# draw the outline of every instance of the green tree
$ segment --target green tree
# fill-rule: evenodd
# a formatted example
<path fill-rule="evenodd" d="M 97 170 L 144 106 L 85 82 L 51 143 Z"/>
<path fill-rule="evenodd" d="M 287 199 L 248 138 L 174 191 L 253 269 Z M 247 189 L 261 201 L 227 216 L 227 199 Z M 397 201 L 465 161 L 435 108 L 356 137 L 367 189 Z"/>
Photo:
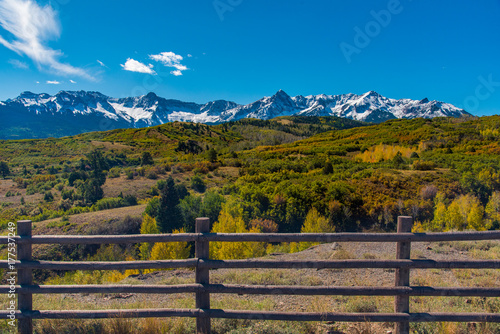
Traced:
<path fill-rule="evenodd" d="M 96 149 L 91 152 L 87 156 L 91 170 L 90 174 L 90 178 L 95 179 L 100 186 L 104 185 L 106 180 L 106 176 L 103 171 L 108 169 L 108 166 L 104 157 L 103 156 L 101 151 Z"/>
<path fill-rule="evenodd" d="M 54 199 L 54 198 L 53 194 L 49 191 L 44 194 L 44 201 L 48 202 L 52 202 Z"/>
<path fill-rule="evenodd" d="M 401 152 L 399 150 L 394 157 L 393 156 L 392 162 L 395 168 L 398 168 L 405 163 L 405 161 L 403 157 Z"/>
<path fill-rule="evenodd" d="M 326 162 L 323 168 L 323 174 L 327 175 L 333 173 L 333 167 L 332 163 L 328 161 L 329 162 Z"/>
<path fill-rule="evenodd" d="M 8 164 L 4 161 L 0 161 L 0 173 L 1 173 L 3 178 L 5 179 L 6 177 L 10 175 L 10 170 Z"/>
<path fill-rule="evenodd" d="M 82 185 L 80 191 L 85 202 L 89 204 L 93 204 L 103 198 L 104 194 L 102 187 L 106 180 L 106 176 L 104 170 L 108 168 L 107 164 L 100 150 L 93 150 L 87 157 L 90 167 L 91 167 L 90 176 Z"/>
<path fill-rule="evenodd" d="M 156 217 L 159 215 L 160 201 L 160 196 L 156 196 L 149 200 L 149 201 L 144 212 L 144 214 L 146 214 L 152 217 Z"/>
<path fill-rule="evenodd" d="M 154 161 L 150 153 L 146 151 L 142 153 L 141 164 L 142 166 L 147 165 L 153 165 L 154 163 Z"/>
<path fill-rule="evenodd" d="M 169 233 L 176 229 L 180 229 L 183 225 L 183 219 L 181 211 L 179 207 L 180 199 L 173 178 L 170 176 L 167 180 L 166 184 L 163 188 L 161 192 L 160 201 L 158 216 L 156 218 L 161 232 L 165 233 Z"/>
<path fill-rule="evenodd" d="M 213 163 L 217 161 L 217 151 L 216 153 L 215 149 L 211 148 L 212 149 L 209 149 L 207 153 L 208 159 L 209 161 Z"/>
<path fill-rule="evenodd" d="M 95 179 L 91 178 L 85 181 L 81 186 L 80 190 L 83 198 L 85 202 L 89 204 L 93 204 L 100 200 L 104 197 L 104 193 L 101 185 L 99 181 Z"/>
<path fill-rule="evenodd" d="M 223 203 L 225 203 L 225 198 L 221 195 L 215 191 L 210 190 L 205 193 L 203 198 L 200 216 L 210 218 L 210 222 L 215 222 L 221 212 Z"/>
<path fill-rule="evenodd" d="M 191 181 L 191 185 L 192 189 L 196 191 L 201 193 L 205 192 L 206 188 L 205 182 L 203 180 L 199 175 L 196 175 L 192 177 Z"/>
<path fill-rule="evenodd" d="M 180 202 L 179 207 L 181 211 L 185 225 L 184 224 L 184 228 L 186 232 L 194 232 L 195 219 L 202 216 L 201 211 L 202 213 L 202 198 L 199 196 L 190 195 L 183 198 Z"/>

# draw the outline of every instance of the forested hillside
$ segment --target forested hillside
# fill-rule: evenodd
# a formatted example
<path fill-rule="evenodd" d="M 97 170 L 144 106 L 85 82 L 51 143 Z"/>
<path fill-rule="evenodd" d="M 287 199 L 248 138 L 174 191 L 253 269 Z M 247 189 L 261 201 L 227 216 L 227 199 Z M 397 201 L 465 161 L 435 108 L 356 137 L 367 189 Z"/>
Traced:
<path fill-rule="evenodd" d="M 60 217 L 67 219 L 73 214 L 97 211 L 143 203 L 148 205 L 146 210 L 153 218 L 168 205 L 175 206 L 171 222 L 158 223 L 162 232 L 170 232 L 175 229 L 192 230 L 195 216 L 208 215 L 215 221 L 225 215 L 242 222 L 244 229 L 301 232 L 309 212 L 327 221 L 327 228 L 337 231 L 355 231 L 363 229 L 393 230 L 397 215 L 413 215 L 417 221 L 416 230 L 482 229 L 498 229 L 500 214 L 500 116 L 477 118 L 449 118 L 394 120 L 374 125 L 333 117 L 284 117 L 268 121 L 250 119 L 214 126 L 176 122 L 150 128 L 106 131 L 56 139 L 10 141 L 0 141 L 2 166 L 1 217 L 3 226 L 10 220 L 26 218 L 36 221 Z M 176 200 L 169 204 L 164 201 L 168 180 L 173 180 Z"/>

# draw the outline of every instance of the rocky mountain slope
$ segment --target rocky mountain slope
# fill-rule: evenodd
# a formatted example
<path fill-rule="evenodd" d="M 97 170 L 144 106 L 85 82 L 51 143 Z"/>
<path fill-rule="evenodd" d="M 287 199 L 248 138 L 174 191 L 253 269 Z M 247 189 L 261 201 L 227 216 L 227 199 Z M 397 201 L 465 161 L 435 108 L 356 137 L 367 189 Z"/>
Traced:
<path fill-rule="evenodd" d="M 52 136 L 57 137 L 92 131 L 99 131 L 120 128 L 137 128 L 162 124 L 174 121 L 187 121 L 211 124 L 220 123 L 247 118 L 269 119 L 280 116 L 300 115 L 307 116 L 336 116 L 368 122 L 382 122 L 390 119 L 403 118 L 428 118 L 444 116 L 459 117 L 469 113 L 450 104 L 438 101 L 402 99 L 398 100 L 387 98 L 373 91 L 360 95 L 353 94 L 296 96 L 291 97 L 280 89 L 274 96 L 264 98 L 246 105 L 240 105 L 232 101 L 218 100 L 202 104 L 162 98 L 153 93 L 137 97 L 112 98 L 98 92 L 76 91 L 62 91 L 54 95 L 25 92 L 16 98 L 0 102 L 0 139 L 35 138 Z"/>

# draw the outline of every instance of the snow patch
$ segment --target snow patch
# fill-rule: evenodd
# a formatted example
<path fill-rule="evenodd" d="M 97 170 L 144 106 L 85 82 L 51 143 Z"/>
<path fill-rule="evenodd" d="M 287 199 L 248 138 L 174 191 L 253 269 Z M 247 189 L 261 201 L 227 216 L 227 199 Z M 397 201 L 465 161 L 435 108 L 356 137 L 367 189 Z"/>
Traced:
<path fill-rule="evenodd" d="M 146 110 L 142 108 L 138 107 L 126 107 L 122 104 L 110 102 L 108 103 L 117 111 L 123 114 L 125 114 L 129 116 L 136 122 L 140 120 L 144 120 L 151 119 L 153 115 L 152 111 L 150 110 Z"/>

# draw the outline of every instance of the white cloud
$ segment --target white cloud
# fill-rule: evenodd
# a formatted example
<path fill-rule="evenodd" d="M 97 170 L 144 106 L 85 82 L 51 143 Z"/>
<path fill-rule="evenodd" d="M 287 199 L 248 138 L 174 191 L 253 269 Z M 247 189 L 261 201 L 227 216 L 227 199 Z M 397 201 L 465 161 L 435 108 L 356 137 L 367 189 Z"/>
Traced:
<path fill-rule="evenodd" d="M 150 55 L 149 57 L 154 60 L 158 62 L 161 62 L 164 66 L 168 67 L 172 67 L 176 69 L 176 70 L 170 73 L 176 76 L 182 75 L 182 71 L 184 71 L 188 69 L 187 67 L 181 64 L 183 57 L 172 52 L 162 52 L 162 53 L 155 55 Z"/>
<path fill-rule="evenodd" d="M 75 75 L 89 79 L 93 79 L 85 70 L 60 62 L 59 59 L 64 54 L 60 51 L 52 49 L 46 45 L 47 41 L 53 39 L 57 39 L 60 35 L 61 29 L 57 14 L 49 5 L 41 6 L 31 0 L 0 0 L 0 26 L 12 36 L 7 40 L 4 35 L 0 35 L 0 43 L 6 47 L 20 55 L 26 55 L 37 65 L 39 69 L 46 69 L 55 73 L 65 75 Z"/>
<path fill-rule="evenodd" d="M 146 65 L 140 62 L 130 58 L 128 58 L 125 64 L 121 64 L 120 66 L 121 66 L 127 71 L 156 75 L 156 72 L 152 69 L 154 65 L 150 64 Z"/>
<path fill-rule="evenodd" d="M 102 61 L 98 60 L 96 61 L 103 67 L 107 67 Z"/>
<path fill-rule="evenodd" d="M 187 57 L 192 58 L 190 57 L 194 57 L 190 54 L 188 54 Z"/>
<path fill-rule="evenodd" d="M 50 84 L 57 85 L 61 83 L 58 81 L 53 80 L 55 81 L 49 81 L 51 80 L 45 82 L 48 84 Z"/>
<path fill-rule="evenodd" d="M 76 84 L 76 81 L 70 79 L 69 81 L 71 82 L 69 83 Z"/>
<path fill-rule="evenodd" d="M 16 59 L 11 59 L 7 62 L 9 63 L 15 67 L 21 69 L 27 69 L 30 67 L 24 62 L 20 61 Z"/>

